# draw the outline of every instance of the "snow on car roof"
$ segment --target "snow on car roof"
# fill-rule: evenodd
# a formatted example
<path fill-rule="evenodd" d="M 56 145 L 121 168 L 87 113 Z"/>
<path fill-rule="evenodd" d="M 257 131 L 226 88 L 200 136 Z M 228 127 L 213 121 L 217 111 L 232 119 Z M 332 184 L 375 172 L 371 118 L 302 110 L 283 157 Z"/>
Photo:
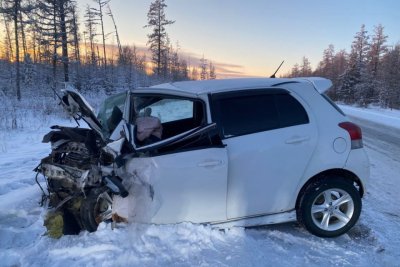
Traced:
<path fill-rule="evenodd" d="M 227 91 L 239 89 L 256 88 L 277 86 L 278 85 L 288 83 L 311 83 L 318 92 L 322 93 L 329 89 L 332 85 L 331 81 L 325 78 L 313 77 L 307 77 L 305 78 L 244 78 L 211 80 L 195 81 L 187 81 L 168 83 L 152 86 L 151 89 L 164 89 L 189 94 L 197 95 Z"/>

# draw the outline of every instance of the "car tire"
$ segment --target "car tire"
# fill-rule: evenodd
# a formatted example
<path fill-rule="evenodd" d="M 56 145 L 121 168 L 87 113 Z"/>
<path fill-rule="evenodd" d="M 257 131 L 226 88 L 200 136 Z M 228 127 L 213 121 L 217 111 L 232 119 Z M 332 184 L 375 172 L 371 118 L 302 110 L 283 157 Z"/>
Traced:
<path fill-rule="evenodd" d="M 99 192 L 93 191 L 85 198 L 82 201 L 80 209 L 80 215 L 82 224 L 85 229 L 90 232 L 94 232 L 97 230 L 98 226 L 101 222 L 111 218 L 111 203 L 108 198 L 104 197 L 104 193 L 108 196 L 107 192 Z"/>
<path fill-rule="evenodd" d="M 343 234 L 353 227 L 359 218 L 361 212 L 362 204 L 360 194 L 352 181 L 337 177 L 327 177 L 308 185 L 301 196 L 297 210 L 297 220 L 311 233 L 320 237 L 335 237 Z"/>

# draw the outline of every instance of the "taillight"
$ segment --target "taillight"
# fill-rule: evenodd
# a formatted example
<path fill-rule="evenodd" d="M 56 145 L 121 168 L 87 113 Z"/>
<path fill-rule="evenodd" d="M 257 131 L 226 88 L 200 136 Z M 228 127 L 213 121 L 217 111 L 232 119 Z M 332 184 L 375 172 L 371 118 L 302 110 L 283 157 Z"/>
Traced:
<path fill-rule="evenodd" d="M 362 148 L 363 146 L 362 137 L 362 133 L 361 128 L 357 125 L 351 122 L 341 122 L 343 123 L 339 123 L 339 126 L 344 129 L 349 133 L 351 141 L 351 149 L 355 149 Z"/>

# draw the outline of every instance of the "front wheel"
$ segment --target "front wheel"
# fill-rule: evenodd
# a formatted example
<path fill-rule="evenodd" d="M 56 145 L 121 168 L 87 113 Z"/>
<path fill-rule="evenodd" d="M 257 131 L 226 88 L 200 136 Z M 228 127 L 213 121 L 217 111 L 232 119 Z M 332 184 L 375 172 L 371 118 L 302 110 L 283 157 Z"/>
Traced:
<path fill-rule="evenodd" d="M 110 220 L 112 216 L 112 200 L 110 196 L 107 191 L 99 191 L 93 190 L 87 197 L 83 199 L 81 204 L 80 211 L 80 215 L 83 227 L 88 231 L 92 232 L 96 231 L 98 226 L 101 222 Z"/>
<path fill-rule="evenodd" d="M 306 189 L 301 197 L 299 205 L 297 209 L 297 219 L 308 231 L 315 235 L 322 237 L 335 237 L 346 233 L 357 221 L 360 215 L 362 206 L 360 194 L 352 181 L 331 177 L 333 178 L 325 178 L 309 185 Z"/>

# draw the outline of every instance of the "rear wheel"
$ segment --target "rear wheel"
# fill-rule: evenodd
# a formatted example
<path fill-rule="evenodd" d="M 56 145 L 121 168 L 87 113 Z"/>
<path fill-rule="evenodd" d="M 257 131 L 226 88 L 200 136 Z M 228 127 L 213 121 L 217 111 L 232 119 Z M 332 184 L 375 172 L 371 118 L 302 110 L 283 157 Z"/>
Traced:
<path fill-rule="evenodd" d="M 80 215 L 83 227 L 88 231 L 92 232 L 96 231 L 99 224 L 104 221 L 110 220 L 112 216 L 112 200 L 107 191 L 101 192 L 92 191 L 82 202 L 80 210 Z"/>
<path fill-rule="evenodd" d="M 362 204 L 360 194 L 352 182 L 339 178 L 325 178 L 309 185 L 306 189 L 301 197 L 299 206 L 297 209 L 297 220 L 311 233 L 321 237 L 335 237 L 345 233 L 356 223 L 360 215 Z"/>

